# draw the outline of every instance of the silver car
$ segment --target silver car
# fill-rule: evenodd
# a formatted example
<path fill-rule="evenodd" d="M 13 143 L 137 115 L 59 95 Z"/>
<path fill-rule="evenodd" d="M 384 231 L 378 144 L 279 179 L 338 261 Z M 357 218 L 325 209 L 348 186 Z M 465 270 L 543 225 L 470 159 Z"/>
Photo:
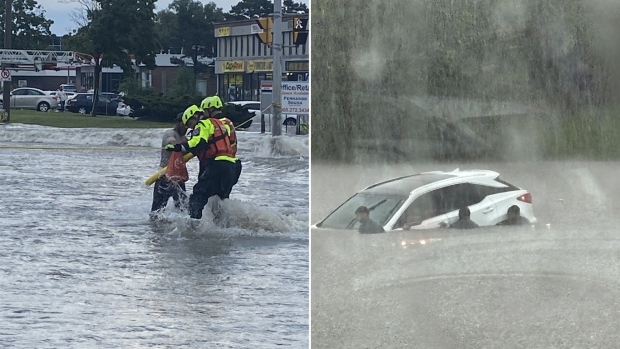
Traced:
<path fill-rule="evenodd" d="M 42 90 L 28 87 L 18 88 L 11 91 L 10 107 L 13 109 L 31 109 L 46 112 L 53 106 L 55 107 L 57 103 L 54 98 Z M 4 107 L 3 97 L 0 95 L 0 107 Z"/>

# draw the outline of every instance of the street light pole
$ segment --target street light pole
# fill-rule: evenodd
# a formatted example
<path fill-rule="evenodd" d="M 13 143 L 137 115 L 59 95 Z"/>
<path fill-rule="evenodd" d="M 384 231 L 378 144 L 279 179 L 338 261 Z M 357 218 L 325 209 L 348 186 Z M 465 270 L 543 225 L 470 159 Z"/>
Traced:
<path fill-rule="evenodd" d="M 7 49 L 11 48 L 12 30 L 12 0 L 6 0 L 5 7 L 5 27 L 4 48 Z M 6 113 L 6 122 L 9 123 L 10 121 L 10 92 L 12 87 L 10 81 L 4 81 L 3 90 L 3 107 Z M 2 67 L 2 71 L 6 68 L 5 64 L 3 62 Z"/>
<path fill-rule="evenodd" d="M 272 136 L 277 136 L 281 135 L 282 124 L 281 119 L 281 97 L 282 75 L 282 68 L 281 61 L 283 40 L 282 33 L 282 7 L 281 0 L 275 0 L 274 3 L 273 26 L 273 76 L 273 113 Z"/>

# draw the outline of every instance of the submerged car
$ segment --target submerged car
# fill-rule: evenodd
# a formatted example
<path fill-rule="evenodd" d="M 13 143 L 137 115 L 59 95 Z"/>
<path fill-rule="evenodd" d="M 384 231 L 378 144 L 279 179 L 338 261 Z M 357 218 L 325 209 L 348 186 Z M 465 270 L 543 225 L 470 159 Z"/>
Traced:
<path fill-rule="evenodd" d="M 506 220 L 508 209 L 512 206 L 518 206 L 522 217 L 532 223 L 536 223 L 532 205 L 532 194 L 499 178 L 499 173 L 488 170 L 473 170 L 461 171 L 457 169 L 451 172 L 433 171 L 395 178 L 369 186 L 351 197 L 322 221 L 316 224 L 315 228 L 358 230 L 359 224 L 354 213 L 359 206 L 367 206 L 370 211 L 370 218 L 381 225 L 387 231 L 403 229 L 430 229 L 452 224 L 458 221 L 458 210 L 467 206 L 471 213 L 471 219 L 480 226 L 492 226 Z"/>

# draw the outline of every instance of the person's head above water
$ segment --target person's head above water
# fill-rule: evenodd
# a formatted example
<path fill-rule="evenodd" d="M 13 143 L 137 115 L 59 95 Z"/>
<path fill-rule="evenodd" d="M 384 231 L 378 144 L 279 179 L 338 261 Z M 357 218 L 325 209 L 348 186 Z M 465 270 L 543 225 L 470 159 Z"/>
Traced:
<path fill-rule="evenodd" d="M 463 219 L 470 218 L 470 211 L 468 207 L 464 207 L 459 210 L 459 219 Z"/>

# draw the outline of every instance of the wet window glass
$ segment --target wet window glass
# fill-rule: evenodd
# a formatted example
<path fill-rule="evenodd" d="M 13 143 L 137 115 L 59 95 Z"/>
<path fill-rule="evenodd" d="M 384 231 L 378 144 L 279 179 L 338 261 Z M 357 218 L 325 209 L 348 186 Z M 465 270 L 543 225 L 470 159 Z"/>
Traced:
<path fill-rule="evenodd" d="M 388 221 L 407 198 L 403 196 L 383 195 L 359 193 L 352 197 L 335 211 L 321 223 L 321 227 L 340 229 L 356 229 L 360 225 L 355 221 L 356 217 L 355 212 L 358 207 L 365 206 L 369 208 L 370 212 L 370 219 L 382 225 Z"/>

